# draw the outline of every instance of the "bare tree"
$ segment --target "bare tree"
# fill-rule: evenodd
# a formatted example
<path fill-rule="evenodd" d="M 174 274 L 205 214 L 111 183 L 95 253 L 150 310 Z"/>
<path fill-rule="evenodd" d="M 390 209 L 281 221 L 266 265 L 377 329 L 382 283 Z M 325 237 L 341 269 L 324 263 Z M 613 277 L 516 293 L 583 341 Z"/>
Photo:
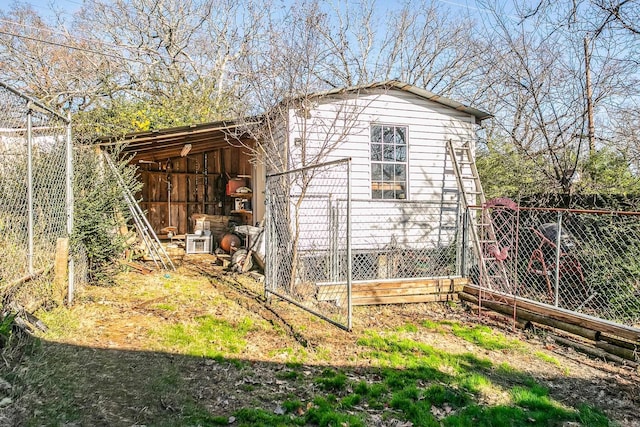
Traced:
<path fill-rule="evenodd" d="M 1 73 L 4 79 L 59 108 L 64 107 L 76 112 L 106 108 L 111 110 L 106 116 L 114 116 L 132 106 L 144 104 L 154 106 L 157 115 L 173 115 L 174 121 L 170 118 L 150 124 L 157 126 L 177 125 L 192 120 L 202 121 L 221 119 L 232 115 L 240 87 L 234 67 L 236 59 L 247 54 L 246 48 L 257 29 L 245 15 L 253 6 L 248 2 L 201 0 L 120 0 L 116 1 L 88 0 L 69 23 L 46 23 L 31 7 L 16 5 L 0 22 L 0 57 L 4 65 Z M 127 119 L 116 123 L 126 128 Z M 98 114 L 97 120 L 105 120 L 105 115 Z"/>
<path fill-rule="evenodd" d="M 323 7 L 316 4 L 315 18 L 308 21 L 316 35 L 319 48 L 323 53 L 319 67 L 315 72 L 319 79 L 330 87 L 341 87 L 394 79 L 425 88 L 445 96 L 456 95 L 466 99 L 472 78 L 479 65 L 475 61 L 476 45 L 473 34 L 474 23 L 467 19 L 454 20 L 442 4 L 420 0 L 410 0 L 395 8 L 369 0 L 357 1 L 337 1 Z"/>
<path fill-rule="evenodd" d="M 602 35 L 596 39 L 590 38 L 594 27 L 590 17 L 574 15 L 569 3 L 539 3 L 538 8 L 517 11 L 519 18 L 489 4 L 484 5 L 492 13 L 485 23 L 486 32 L 485 69 L 486 104 L 498 115 L 489 134 L 490 138 L 511 142 L 528 161 L 534 161 L 549 179 L 548 186 L 567 193 L 588 186 L 592 155 L 609 144 L 611 133 L 608 117 L 614 117 L 624 99 L 619 94 L 633 96 L 628 83 L 636 80 L 633 71 L 624 57 L 628 41 Z M 590 111 L 594 111 L 595 120 L 590 119 Z"/>
<path fill-rule="evenodd" d="M 102 55 L 101 49 L 89 40 L 77 37 L 64 30 L 50 25 L 42 19 L 30 5 L 15 4 L 10 11 L 0 16 L 0 60 L 2 64 L 0 75 L 8 83 L 27 92 L 46 103 L 58 109 L 63 107 L 81 109 L 86 108 L 91 105 L 95 96 L 106 92 L 109 85 L 105 85 L 105 77 L 115 73 L 113 63 L 109 58 Z"/>

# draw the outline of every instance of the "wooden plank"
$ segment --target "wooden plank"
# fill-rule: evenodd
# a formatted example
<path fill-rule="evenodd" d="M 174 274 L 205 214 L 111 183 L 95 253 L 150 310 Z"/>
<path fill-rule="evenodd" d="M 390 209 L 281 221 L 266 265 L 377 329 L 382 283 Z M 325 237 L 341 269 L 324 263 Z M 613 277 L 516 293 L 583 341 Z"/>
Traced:
<path fill-rule="evenodd" d="M 436 288 L 430 287 L 415 287 L 417 288 L 399 289 L 382 289 L 352 290 L 352 298 L 383 297 L 409 296 L 418 295 L 424 295 L 444 293 L 456 293 L 459 291 L 447 290 L 441 291 Z M 333 286 L 331 287 L 319 287 L 316 297 L 320 301 L 331 300 L 344 297 L 345 299 L 347 294 L 345 287 Z"/>
<path fill-rule="evenodd" d="M 361 289 L 369 289 L 373 288 L 378 289 L 405 289 L 428 286 L 433 287 L 438 287 L 463 286 L 469 283 L 468 278 L 442 278 L 438 279 L 426 279 L 412 280 L 384 281 L 360 283 L 352 283 L 352 290 Z"/>
<path fill-rule="evenodd" d="M 68 271 L 69 249 L 69 238 L 58 238 L 56 242 L 54 269 L 53 301 L 62 306 L 68 287 Z"/>
<path fill-rule="evenodd" d="M 352 284 L 352 299 L 360 299 L 393 298 L 396 300 L 402 297 L 413 297 L 419 295 L 450 294 L 460 292 L 465 284 L 469 280 L 462 278 L 455 278 L 451 279 L 428 279 L 413 281 L 403 281 L 360 283 Z M 339 299 L 346 299 L 347 294 L 346 289 L 346 284 L 323 284 L 318 286 L 318 291 L 316 297 L 319 301 L 329 301 Z"/>
<path fill-rule="evenodd" d="M 442 294 L 416 295 L 409 296 L 385 297 L 352 298 L 352 303 L 354 306 L 367 305 L 390 304 L 409 303 L 434 302 L 457 301 L 459 297 L 454 293 L 446 293 Z"/>
<path fill-rule="evenodd" d="M 358 286 L 352 288 L 352 294 L 371 294 L 369 293 L 377 294 L 382 294 L 386 293 L 391 294 L 399 294 L 406 293 L 404 294 L 435 293 L 446 293 L 459 292 L 463 290 L 464 285 L 456 285 L 453 283 L 444 284 L 434 283 L 429 283 L 422 285 L 391 287 L 370 287 Z"/>
<path fill-rule="evenodd" d="M 377 297 L 408 296 L 421 295 L 442 294 L 459 293 L 454 289 L 448 288 L 444 289 L 436 287 L 414 287 L 416 288 L 402 289 L 376 289 L 352 291 L 352 298 L 369 297 Z"/>
<path fill-rule="evenodd" d="M 575 312 L 549 306 L 545 304 L 530 301 L 515 297 L 516 302 L 518 307 L 540 314 L 548 316 L 561 321 L 597 331 L 602 333 L 606 333 L 636 342 L 640 342 L 640 329 L 635 328 L 611 322 Z M 514 305 L 514 297 L 500 293 L 483 289 L 483 295 L 488 295 L 495 294 L 497 298 L 506 302 L 506 304 Z M 463 291 L 475 296 L 479 294 L 478 286 L 466 285 Z"/>
<path fill-rule="evenodd" d="M 597 358 L 605 360 L 611 360 L 619 364 L 623 365 L 627 365 L 632 364 L 632 366 L 638 366 L 638 364 L 634 362 L 629 361 L 634 359 L 627 360 L 614 354 L 608 353 L 598 348 L 594 348 L 590 346 L 570 340 L 557 336 L 553 335 L 549 335 L 553 340 L 559 344 L 569 347 L 571 347 L 577 350 L 585 353 Z"/>

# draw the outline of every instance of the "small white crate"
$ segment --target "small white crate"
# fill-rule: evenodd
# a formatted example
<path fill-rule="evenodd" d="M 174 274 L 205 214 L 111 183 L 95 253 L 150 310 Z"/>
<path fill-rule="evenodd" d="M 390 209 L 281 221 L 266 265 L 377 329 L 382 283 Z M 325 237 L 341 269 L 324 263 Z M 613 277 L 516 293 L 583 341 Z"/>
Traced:
<path fill-rule="evenodd" d="M 212 253 L 212 235 L 186 234 L 186 254 L 207 254 Z"/>

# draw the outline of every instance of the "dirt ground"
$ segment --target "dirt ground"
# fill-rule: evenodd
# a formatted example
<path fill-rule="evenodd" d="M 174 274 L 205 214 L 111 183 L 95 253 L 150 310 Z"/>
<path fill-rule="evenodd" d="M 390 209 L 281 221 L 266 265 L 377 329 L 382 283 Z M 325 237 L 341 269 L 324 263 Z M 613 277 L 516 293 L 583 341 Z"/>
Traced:
<path fill-rule="evenodd" d="M 27 373 L 12 367 L 12 374 L 2 373 L 5 378 L 15 378 L 13 400 L 3 407 L 0 401 L 0 423 L 47 425 L 51 419 L 60 421 L 54 413 L 68 411 L 60 398 L 59 407 L 46 403 L 36 389 L 49 387 L 62 396 L 73 396 L 75 410 L 83 413 L 72 422 L 61 421 L 59 425 L 136 425 L 152 419 L 151 412 L 159 410 L 175 414 L 181 397 L 164 390 L 159 402 L 149 403 L 144 396 L 161 386 L 150 378 L 161 373 L 170 380 L 172 371 L 212 413 L 230 415 L 237 409 L 251 405 L 278 409 L 279 402 L 291 395 L 303 400 L 313 397 L 314 389 L 282 379 L 292 361 L 301 361 L 303 375 L 311 377 L 326 367 L 344 368 L 354 377 L 371 375 L 358 341 L 367 331 L 390 330 L 409 324 L 419 324 L 425 320 L 458 322 L 471 325 L 481 323 L 500 329 L 509 336 L 525 341 L 529 351 L 517 352 L 484 350 L 451 334 L 423 332 L 420 341 L 449 353 L 471 352 L 496 364 L 507 363 L 517 370 L 527 373 L 549 388 L 551 396 L 560 402 L 575 407 L 581 403 L 595 406 L 622 426 L 640 426 L 640 378 L 637 369 L 595 360 L 555 344 L 545 335 L 510 331 L 510 322 L 498 316 L 478 316 L 460 304 L 452 305 L 438 303 L 359 307 L 354 308 L 352 332 L 346 332 L 284 302 L 273 301 L 268 305 L 263 296 L 262 285 L 246 277 L 228 273 L 214 267 L 207 256 L 187 257 L 177 272 L 155 272 L 147 276 L 134 271 L 120 275 L 117 287 L 87 287 L 80 292 L 66 322 L 52 324 L 43 338 L 45 348 L 59 362 L 26 356 L 20 363 Z M 159 343 L 153 332 L 160 325 L 192 320 L 204 314 L 226 319 L 248 319 L 260 326 L 249 330 L 244 347 L 232 357 L 242 362 L 241 367 L 204 358 L 185 358 Z M 54 379 L 57 374 L 65 376 L 54 381 L 58 384 L 66 383 L 66 375 L 73 375 L 73 390 L 69 392 L 34 373 L 37 364 L 45 365 Z M 538 351 L 547 354 L 560 362 L 554 365 L 532 355 Z M 488 404 L 499 402 L 502 396 L 485 396 Z M 176 284 L 189 282 L 187 292 Z M 75 370 L 75 374 L 61 373 Z"/>

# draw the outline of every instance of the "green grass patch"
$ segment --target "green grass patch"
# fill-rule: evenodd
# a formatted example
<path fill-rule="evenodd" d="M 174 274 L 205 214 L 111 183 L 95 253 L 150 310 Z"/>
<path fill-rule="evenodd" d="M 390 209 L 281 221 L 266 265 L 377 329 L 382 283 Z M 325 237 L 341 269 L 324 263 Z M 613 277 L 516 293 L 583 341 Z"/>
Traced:
<path fill-rule="evenodd" d="M 294 365 L 301 366 L 307 360 L 309 355 L 307 351 L 303 348 L 295 348 L 288 347 L 284 348 L 280 348 L 271 350 L 267 353 L 271 357 L 284 358 L 286 366 Z"/>
<path fill-rule="evenodd" d="M 404 418 L 415 425 L 426 426 L 482 426 L 558 425 L 561 421 L 595 420 L 594 425 L 605 425 L 606 417 L 592 408 L 584 408 L 579 411 L 562 406 L 548 395 L 548 390 L 539 384 L 529 375 L 515 369 L 506 363 L 495 366 L 487 359 L 479 358 L 471 353 L 451 354 L 428 345 L 395 335 L 369 332 L 358 340 L 358 344 L 371 349 L 369 356 L 379 362 L 381 382 L 376 385 L 361 382 L 354 385 L 353 390 L 361 401 L 370 402 L 371 407 L 383 408 L 385 403 L 400 412 Z M 470 340 L 490 349 L 508 349 L 521 348 L 519 341 L 509 340 L 485 327 L 467 328 L 455 324 L 451 327 Z M 477 405 L 473 396 L 481 394 L 504 393 L 505 404 L 491 406 Z M 448 408 L 449 414 L 437 420 L 433 408 Z M 377 397 L 373 396 L 375 386 Z"/>
<path fill-rule="evenodd" d="M 492 426 L 542 426 L 561 425 L 565 422 L 579 422 L 582 426 L 597 427 L 606 427 L 610 425 L 608 419 L 600 412 L 588 406 L 582 406 L 577 410 L 566 408 L 548 396 L 548 390 L 537 384 L 527 387 L 514 387 L 510 392 L 513 403 L 509 405 L 483 406 L 475 404 L 467 406 L 457 413 L 442 420 L 442 425 L 449 426 L 487 427 Z"/>
<path fill-rule="evenodd" d="M 179 388 L 180 382 L 180 377 L 175 370 L 171 370 L 153 378 L 150 385 L 152 390 L 156 393 L 168 393 L 173 391 Z"/>
<path fill-rule="evenodd" d="M 329 391 L 337 392 L 344 391 L 347 383 L 347 378 L 345 374 L 332 369 L 325 369 L 321 374 L 321 376 L 315 379 L 315 383 L 319 385 L 322 390 Z"/>
<path fill-rule="evenodd" d="M 283 380 L 287 380 L 291 381 L 292 380 L 296 380 L 301 377 L 301 374 L 293 370 L 287 370 L 289 371 L 279 372 L 276 376 L 277 378 Z"/>
<path fill-rule="evenodd" d="M 578 420 L 583 426 L 598 427 L 608 427 L 612 425 L 609 421 L 607 417 L 599 410 L 588 405 L 580 405 L 578 408 Z"/>
<path fill-rule="evenodd" d="M 438 332 L 442 332 L 443 330 L 440 323 L 430 320 L 426 319 L 421 322 L 421 326 L 431 331 Z"/>
<path fill-rule="evenodd" d="M 55 340 L 73 335 L 80 329 L 80 319 L 75 311 L 64 306 L 60 306 L 48 311 L 44 310 L 40 310 L 35 314 L 43 323 L 47 325 L 48 331 L 43 336 L 48 339 Z"/>
<path fill-rule="evenodd" d="M 397 327 L 396 330 L 398 332 L 402 332 L 415 333 L 418 331 L 418 327 L 417 326 L 413 324 L 407 323 L 407 324 Z"/>
<path fill-rule="evenodd" d="M 210 316 L 202 316 L 196 318 L 194 323 L 181 323 L 168 326 L 155 330 L 153 334 L 158 336 L 162 345 L 180 353 L 195 356 L 201 356 L 213 358 L 240 353 L 247 345 L 245 337 L 254 324 L 251 319 L 245 318 L 235 324 Z"/>
<path fill-rule="evenodd" d="M 298 400 L 286 401 L 281 405 L 282 413 L 277 414 L 273 412 L 258 408 L 243 408 L 235 413 L 236 423 L 241 426 L 273 427 L 286 426 L 295 426 L 314 425 L 322 427 L 337 427 L 341 426 L 358 427 L 365 427 L 366 425 L 361 417 L 347 413 L 337 409 L 337 406 L 349 406 L 344 402 L 338 402 L 332 394 L 325 397 L 317 397 L 310 406 L 306 406 Z"/>
<path fill-rule="evenodd" d="M 478 394 L 485 390 L 489 389 L 494 386 L 491 381 L 485 375 L 478 373 L 469 373 L 462 376 L 458 381 L 459 386 L 463 389 L 468 391 L 474 394 Z"/>
<path fill-rule="evenodd" d="M 325 398 L 321 397 L 314 398 L 314 405 L 307 411 L 305 418 L 306 423 L 323 427 L 343 426 L 356 427 L 365 427 L 366 425 L 362 417 L 345 413 L 336 410 L 336 403 L 334 397 L 330 395 Z"/>
<path fill-rule="evenodd" d="M 213 415 L 206 410 L 206 408 L 192 402 L 188 402 L 182 407 L 180 420 L 183 425 L 204 426 L 225 426 L 229 425 L 229 417 L 216 415 Z"/>
<path fill-rule="evenodd" d="M 349 409 L 355 406 L 360 404 L 362 401 L 362 396 L 356 393 L 352 393 L 344 397 L 340 402 L 340 406 L 344 408 Z"/>
<path fill-rule="evenodd" d="M 237 422 L 233 425 L 260 427 L 272 427 L 295 426 L 305 426 L 305 417 L 297 417 L 286 414 L 276 414 L 272 412 L 257 408 L 244 408 L 234 413 Z"/>
<path fill-rule="evenodd" d="M 354 393 L 361 397 L 361 401 L 365 401 L 371 409 L 383 409 L 387 402 L 386 397 L 389 392 L 389 388 L 386 384 L 380 383 L 374 383 L 370 384 L 364 381 L 361 381 L 354 385 L 353 390 Z"/>
<path fill-rule="evenodd" d="M 177 310 L 176 306 L 172 304 L 166 303 L 158 303 L 160 304 L 155 304 L 153 307 L 156 309 L 166 311 L 173 312 Z"/>
<path fill-rule="evenodd" d="M 507 338 L 505 335 L 486 326 L 481 325 L 467 326 L 456 324 L 452 324 L 451 327 L 453 334 L 467 341 L 487 350 L 524 350 L 524 344 L 518 340 Z"/>
<path fill-rule="evenodd" d="M 569 368 L 566 366 L 563 367 L 560 362 L 557 358 L 541 351 L 536 351 L 534 354 L 537 358 L 555 366 L 562 370 L 562 372 L 564 376 L 568 376 L 570 372 Z"/>

